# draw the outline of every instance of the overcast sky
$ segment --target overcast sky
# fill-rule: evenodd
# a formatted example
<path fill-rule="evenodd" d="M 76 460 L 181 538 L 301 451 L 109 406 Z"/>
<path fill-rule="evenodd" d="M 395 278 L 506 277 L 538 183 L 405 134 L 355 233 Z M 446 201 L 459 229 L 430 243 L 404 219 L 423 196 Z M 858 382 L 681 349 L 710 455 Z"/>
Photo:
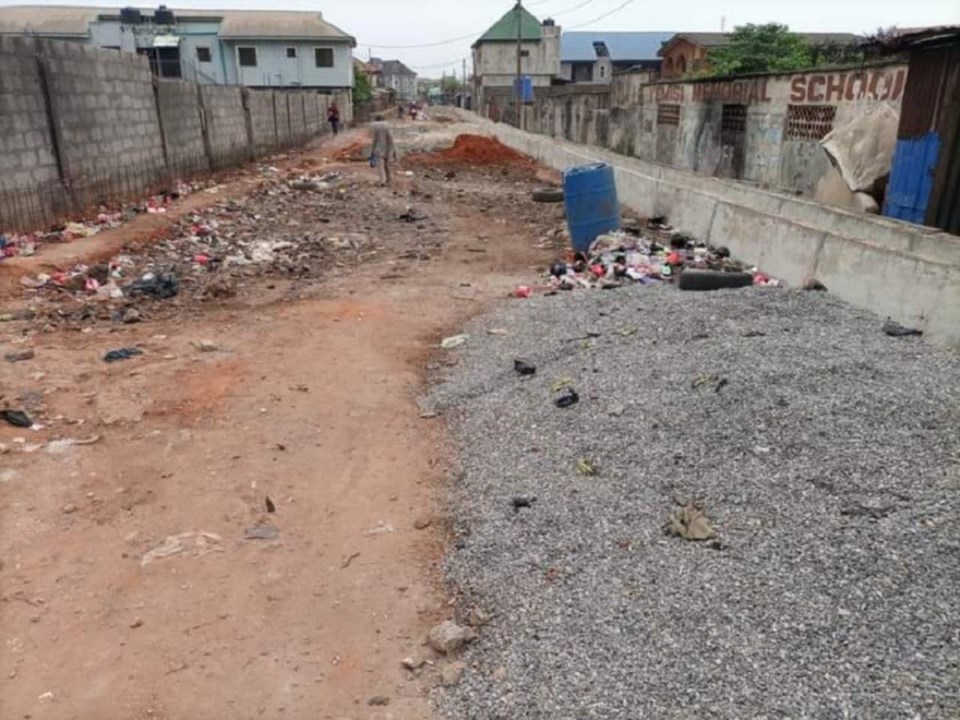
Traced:
<path fill-rule="evenodd" d="M 940 24 L 960 24 L 960 0 L 732 0 L 530 0 L 523 4 L 541 19 L 552 16 L 566 30 L 585 24 L 584 30 L 635 31 L 719 31 L 725 15 L 727 30 L 744 23 L 781 22 L 798 31 L 829 31 L 869 33 L 882 26 L 909 27 Z M 512 0 L 338 0 L 332 3 L 319 0 L 165 0 L 170 7 L 319 10 L 325 18 L 358 39 L 357 55 L 365 60 L 369 52 L 386 59 L 399 58 L 422 75 L 439 77 L 444 70 L 461 72 L 461 59 L 470 57 L 470 44 L 476 38 L 513 6 Z M 123 5 L 149 6 L 137 0 L 78 3 L 39 0 L 42 4 Z M 385 47 L 433 44 L 444 43 L 435 47 L 402 49 Z M 0 4 L 30 4 L 30 0 L 15 2 L 0 0 Z M 464 36 L 471 38 L 448 43 L 443 42 Z M 613 11 L 608 17 L 591 22 Z"/>

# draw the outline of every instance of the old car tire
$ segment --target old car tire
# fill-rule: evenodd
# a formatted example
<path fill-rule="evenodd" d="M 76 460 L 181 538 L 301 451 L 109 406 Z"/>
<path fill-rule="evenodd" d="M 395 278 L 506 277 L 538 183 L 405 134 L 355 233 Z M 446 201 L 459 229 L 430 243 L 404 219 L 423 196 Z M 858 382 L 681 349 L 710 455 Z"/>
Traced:
<path fill-rule="evenodd" d="M 753 282 L 753 274 L 746 272 L 729 272 L 702 270 L 685 270 L 679 275 L 678 284 L 679 290 L 694 291 L 708 291 L 727 288 L 739 288 L 751 286 Z"/>
<path fill-rule="evenodd" d="M 532 193 L 532 198 L 534 202 L 547 203 L 558 203 L 563 201 L 564 197 L 563 189 L 558 188 L 537 188 Z"/>

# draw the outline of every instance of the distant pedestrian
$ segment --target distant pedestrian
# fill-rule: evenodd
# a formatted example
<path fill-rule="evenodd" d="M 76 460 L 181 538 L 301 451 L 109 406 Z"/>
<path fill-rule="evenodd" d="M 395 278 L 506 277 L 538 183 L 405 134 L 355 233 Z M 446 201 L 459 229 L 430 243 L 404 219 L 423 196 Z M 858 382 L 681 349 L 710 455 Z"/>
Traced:
<path fill-rule="evenodd" d="M 396 148 L 392 134 L 387 124 L 382 121 L 382 116 L 378 115 L 373 126 L 373 143 L 371 151 L 371 165 L 378 166 L 381 184 L 385 185 L 391 182 L 390 162 L 398 159 Z"/>
<path fill-rule="evenodd" d="M 332 133 L 336 136 L 339 130 L 340 116 L 340 112 L 335 102 L 329 106 L 327 113 L 327 120 L 331 127 Z"/>

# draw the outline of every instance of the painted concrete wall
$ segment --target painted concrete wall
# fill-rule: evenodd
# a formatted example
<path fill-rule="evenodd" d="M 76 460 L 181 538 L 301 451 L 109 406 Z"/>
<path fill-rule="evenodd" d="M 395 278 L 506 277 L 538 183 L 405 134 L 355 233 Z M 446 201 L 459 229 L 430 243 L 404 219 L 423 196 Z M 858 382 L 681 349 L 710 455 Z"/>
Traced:
<path fill-rule="evenodd" d="M 353 66 L 351 50 L 348 44 L 319 43 L 296 41 L 223 41 L 224 51 L 227 58 L 227 81 L 231 84 L 240 84 L 250 86 L 281 87 L 347 88 L 353 85 Z M 256 67 L 239 67 L 238 47 L 256 47 Z M 316 67 L 315 48 L 328 48 L 333 50 L 334 64 L 332 68 Z M 287 48 L 295 49 L 296 58 L 287 58 Z"/>
<path fill-rule="evenodd" d="M 878 327 L 885 316 L 923 330 L 934 341 L 960 348 L 960 237 L 876 216 L 865 216 L 753 187 L 740 182 L 716 178 L 627 157 L 605 150 L 525 132 L 503 124 L 483 120 L 466 111 L 458 111 L 506 144 L 558 170 L 603 161 L 614 166 L 619 197 L 623 203 L 644 216 L 666 216 L 671 224 L 711 243 L 729 246 L 735 255 L 796 287 L 813 277 L 825 284 L 829 291 L 846 302 L 877 314 Z"/>
<path fill-rule="evenodd" d="M 493 93 L 486 93 L 486 88 L 512 88 L 516 77 L 517 69 L 517 44 L 510 42 L 483 42 L 473 49 L 473 63 L 478 103 L 481 108 Z M 528 41 L 521 43 L 521 49 L 529 55 L 521 58 L 521 74 L 530 76 L 535 87 L 550 87 L 553 78 L 561 76 L 560 45 L 560 27 L 542 27 L 543 37 L 538 41 Z"/>
<path fill-rule="evenodd" d="M 880 104 L 886 104 L 899 112 L 908 69 L 902 62 L 838 70 L 809 72 L 792 75 L 759 75 L 724 81 L 648 82 L 648 73 L 617 75 L 610 87 L 610 103 L 598 104 L 594 95 L 585 92 L 577 97 L 551 91 L 538 98 L 535 108 L 528 108 L 523 128 L 575 141 L 611 148 L 628 155 L 717 177 L 732 177 L 760 185 L 813 196 L 819 184 L 833 169 L 819 142 L 821 135 L 798 138 L 796 116 L 827 111 L 833 117 L 823 129 L 836 128 L 858 118 Z M 741 106 L 745 116 L 743 132 L 735 138 L 723 132 L 724 106 Z"/>
<path fill-rule="evenodd" d="M 310 90 L 260 90 L 152 78 L 146 59 L 133 54 L 85 47 L 81 44 L 20 38 L 0 38 L 0 197 L 0 232 L 33 230 L 72 212 L 83 211 L 104 200 L 141 196 L 147 189 L 186 175 L 240 162 L 330 132 L 325 120 L 328 103 L 337 101 L 344 122 L 352 120 L 349 90 L 324 95 Z M 288 103 L 293 106 L 293 135 Z"/>

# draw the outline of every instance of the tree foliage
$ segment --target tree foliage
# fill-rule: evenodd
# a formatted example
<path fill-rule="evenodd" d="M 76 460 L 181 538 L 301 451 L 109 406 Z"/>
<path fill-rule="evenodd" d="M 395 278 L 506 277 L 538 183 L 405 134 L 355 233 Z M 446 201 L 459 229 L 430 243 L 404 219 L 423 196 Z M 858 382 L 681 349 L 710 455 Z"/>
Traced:
<path fill-rule="evenodd" d="M 371 100 L 373 96 L 373 88 L 369 76 L 363 71 L 355 67 L 353 91 L 353 98 L 354 102 L 359 103 L 367 102 Z"/>
<path fill-rule="evenodd" d="M 760 72 L 791 72 L 815 65 L 814 57 L 810 47 L 802 37 L 790 31 L 787 26 L 774 23 L 760 25 L 750 24 L 738 27 L 731 33 L 730 44 L 710 50 L 708 57 L 714 75 L 730 75 Z"/>

